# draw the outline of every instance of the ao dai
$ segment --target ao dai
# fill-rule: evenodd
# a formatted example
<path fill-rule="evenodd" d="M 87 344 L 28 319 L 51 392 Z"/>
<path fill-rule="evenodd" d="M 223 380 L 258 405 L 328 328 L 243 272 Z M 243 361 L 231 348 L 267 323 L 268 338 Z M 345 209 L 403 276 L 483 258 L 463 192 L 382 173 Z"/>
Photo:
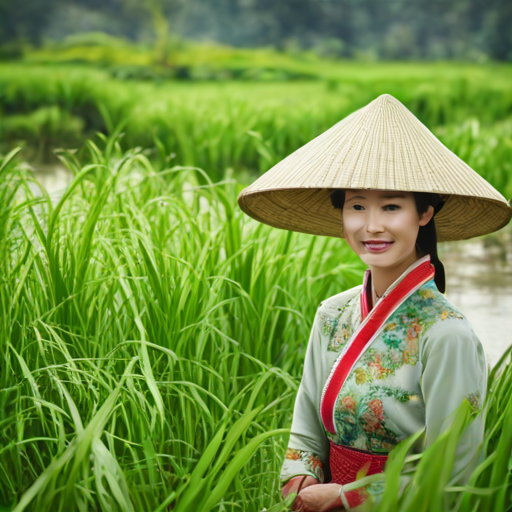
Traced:
<path fill-rule="evenodd" d="M 343 357 L 362 324 L 361 298 L 363 286 L 358 286 L 323 301 L 317 310 L 306 352 L 303 375 L 295 402 L 290 438 L 281 473 L 282 485 L 296 475 L 312 475 L 321 483 L 329 482 L 329 442 L 376 454 L 386 454 L 403 439 L 426 427 L 425 447 L 430 446 L 449 423 L 449 417 L 465 398 L 476 410 L 481 407 L 486 393 L 487 367 L 482 345 L 466 318 L 437 288 L 432 278 L 414 288 L 378 325 L 374 335 L 351 368 L 333 402 L 332 414 L 322 416 L 322 399 L 326 394 L 330 378 L 344 363 Z M 464 481 L 478 462 L 478 451 L 483 439 L 484 416 L 480 413 L 463 436 L 457 451 L 454 475 Z M 388 289 L 379 303 L 414 269 L 430 260 L 428 255 L 412 265 Z"/>

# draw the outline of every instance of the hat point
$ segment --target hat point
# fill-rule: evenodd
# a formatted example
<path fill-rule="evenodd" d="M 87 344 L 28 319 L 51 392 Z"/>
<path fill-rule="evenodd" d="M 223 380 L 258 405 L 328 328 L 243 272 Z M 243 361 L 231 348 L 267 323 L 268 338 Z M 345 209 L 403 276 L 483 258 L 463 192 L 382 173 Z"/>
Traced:
<path fill-rule="evenodd" d="M 384 93 L 382 94 L 375 99 L 377 100 L 385 100 L 398 101 L 395 97 L 388 93 Z"/>

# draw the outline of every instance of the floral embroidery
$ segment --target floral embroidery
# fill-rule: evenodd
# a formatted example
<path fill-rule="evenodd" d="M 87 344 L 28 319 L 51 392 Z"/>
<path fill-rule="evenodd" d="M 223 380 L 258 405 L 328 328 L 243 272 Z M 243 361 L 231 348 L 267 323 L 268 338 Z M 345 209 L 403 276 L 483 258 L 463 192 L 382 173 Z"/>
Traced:
<path fill-rule="evenodd" d="M 431 287 L 429 288 L 423 288 L 418 291 L 419 295 L 423 298 L 428 299 L 435 299 L 435 295 L 434 291 Z"/>
<path fill-rule="evenodd" d="M 480 410 L 481 402 L 481 395 L 480 390 L 478 390 L 474 393 L 470 393 L 465 396 L 465 399 L 468 401 L 472 408 L 475 413 L 479 408 Z"/>
<path fill-rule="evenodd" d="M 418 391 L 406 391 L 391 385 L 395 373 L 405 365 L 414 367 L 418 364 L 421 339 L 436 322 L 451 318 L 464 319 L 463 315 L 438 291 L 433 279 L 424 285 L 406 300 L 392 315 L 369 349 L 363 354 L 349 375 L 337 399 L 334 411 L 334 418 L 337 434 L 332 434 L 323 429 L 327 436 L 334 442 L 355 448 L 377 452 L 389 452 L 403 437 L 403 433 L 396 433 L 388 426 L 383 403 L 383 398 L 390 397 L 402 403 L 415 402 L 423 402 Z M 346 343 L 342 337 L 339 345 L 336 336 L 340 329 L 339 325 L 331 333 L 329 348 Z M 474 408 L 481 402 L 475 393 L 466 397 Z"/>
<path fill-rule="evenodd" d="M 352 336 L 354 329 L 353 323 L 349 321 L 346 321 L 339 323 L 348 307 L 352 305 L 354 300 L 359 300 L 359 295 L 356 295 L 355 297 L 346 302 L 344 306 L 338 309 L 339 313 L 335 317 L 324 315 L 322 315 L 322 331 L 324 335 L 329 337 L 329 342 L 327 348 L 328 351 L 333 351 L 335 352 L 344 347 L 347 342 Z"/>
<path fill-rule="evenodd" d="M 363 355 L 354 370 L 356 384 L 361 384 L 372 382 L 376 379 L 384 379 L 393 374 L 405 364 L 414 365 L 418 363 L 418 342 L 421 334 L 434 324 L 438 317 L 437 311 L 441 310 L 441 320 L 452 318 L 464 319 L 463 315 L 455 309 L 450 308 L 443 296 L 437 298 L 435 293 L 428 283 L 411 297 L 394 313 L 381 334 L 382 341 L 390 350 L 382 351 L 371 348 Z"/>
<path fill-rule="evenodd" d="M 351 446 L 357 438 L 358 433 L 357 424 L 357 403 L 354 397 L 346 394 L 341 400 L 337 402 L 337 406 L 334 412 L 335 421 L 337 425 L 342 427 L 339 433 L 339 444 Z M 325 431 L 328 437 L 330 438 L 330 432 Z"/>
<path fill-rule="evenodd" d="M 304 465 L 304 469 L 309 472 L 316 476 L 320 481 L 323 481 L 323 471 L 322 464 L 321 460 L 319 456 L 311 452 L 292 448 L 288 448 L 286 452 L 285 459 L 295 461 L 301 461 Z"/>
<path fill-rule="evenodd" d="M 353 331 L 351 325 L 347 323 L 342 323 L 338 328 L 334 334 L 330 339 L 328 346 L 328 350 L 337 351 L 340 347 L 344 346 L 351 336 Z"/>
<path fill-rule="evenodd" d="M 360 385 L 365 383 L 368 379 L 368 377 L 367 373 L 364 368 L 356 368 L 355 371 L 355 379 L 356 383 Z"/>
<path fill-rule="evenodd" d="M 331 335 L 336 326 L 337 322 L 337 318 L 332 317 L 330 316 L 322 315 L 322 332 L 324 336 Z"/>
<path fill-rule="evenodd" d="M 405 354 L 396 349 L 391 349 L 386 352 L 381 352 L 375 349 L 370 348 L 361 358 L 360 363 L 354 370 L 355 382 L 360 385 L 373 382 L 373 381 L 385 379 L 390 375 L 392 375 L 396 369 L 403 365 Z"/>
<path fill-rule="evenodd" d="M 334 413 L 339 436 L 335 436 L 324 430 L 326 434 L 332 441 L 357 448 L 388 452 L 397 444 L 399 440 L 397 435 L 385 425 L 386 421 L 383 404 L 383 397 L 392 397 L 400 402 L 417 401 L 418 397 L 413 393 L 404 391 L 399 388 L 380 386 L 370 386 L 369 392 L 357 400 L 352 392 L 339 399 Z"/>
<path fill-rule="evenodd" d="M 374 399 L 368 403 L 368 408 L 365 413 L 361 415 L 361 420 L 362 428 L 368 432 L 378 432 L 382 427 L 382 423 L 384 420 L 382 401 Z"/>

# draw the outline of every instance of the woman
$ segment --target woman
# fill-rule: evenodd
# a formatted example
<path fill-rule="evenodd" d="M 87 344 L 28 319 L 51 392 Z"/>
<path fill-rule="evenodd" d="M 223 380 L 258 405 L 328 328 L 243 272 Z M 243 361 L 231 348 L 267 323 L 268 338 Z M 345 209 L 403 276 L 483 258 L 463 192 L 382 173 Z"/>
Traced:
<path fill-rule="evenodd" d="M 437 256 L 436 242 L 470 238 L 499 229 L 510 221 L 512 210 L 502 195 L 439 142 L 401 103 L 391 96 L 383 94 L 280 162 L 239 195 L 239 205 L 249 215 L 272 226 L 315 234 L 343 237 L 368 267 L 361 285 L 327 299 L 318 307 L 305 357 L 304 372 L 295 403 L 290 439 L 281 474 L 283 493 L 298 492 L 293 509 L 308 511 L 341 510 L 356 507 L 373 491 L 372 487 L 345 492 L 343 486 L 355 480 L 359 469 L 371 474 L 384 470 L 387 454 L 399 441 L 425 427 L 427 448 L 449 424 L 450 415 L 465 398 L 478 410 L 486 394 L 486 363 L 482 346 L 466 318 L 444 297 L 444 269 Z M 465 482 L 478 460 L 483 434 L 483 413 L 467 429 L 458 448 L 453 477 Z"/>

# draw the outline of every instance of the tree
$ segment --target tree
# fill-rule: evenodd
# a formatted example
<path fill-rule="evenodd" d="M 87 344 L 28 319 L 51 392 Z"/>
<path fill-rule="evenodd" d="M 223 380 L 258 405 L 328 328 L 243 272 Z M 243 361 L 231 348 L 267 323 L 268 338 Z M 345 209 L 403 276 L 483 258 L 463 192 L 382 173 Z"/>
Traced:
<path fill-rule="evenodd" d="M 4 44 L 8 42 L 29 42 L 33 44 L 38 44 L 45 29 L 59 1 L 60 0 L 24 0 L 21 2 L 13 0 L 0 0 L 0 44 Z"/>
<path fill-rule="evenodd" d="M 487 35 L 489 48 L 489 52 L 494 59 L 501 60 L 512 60 L 512 0 L 494 0 L 491 5 L 487 19 Z"/>

